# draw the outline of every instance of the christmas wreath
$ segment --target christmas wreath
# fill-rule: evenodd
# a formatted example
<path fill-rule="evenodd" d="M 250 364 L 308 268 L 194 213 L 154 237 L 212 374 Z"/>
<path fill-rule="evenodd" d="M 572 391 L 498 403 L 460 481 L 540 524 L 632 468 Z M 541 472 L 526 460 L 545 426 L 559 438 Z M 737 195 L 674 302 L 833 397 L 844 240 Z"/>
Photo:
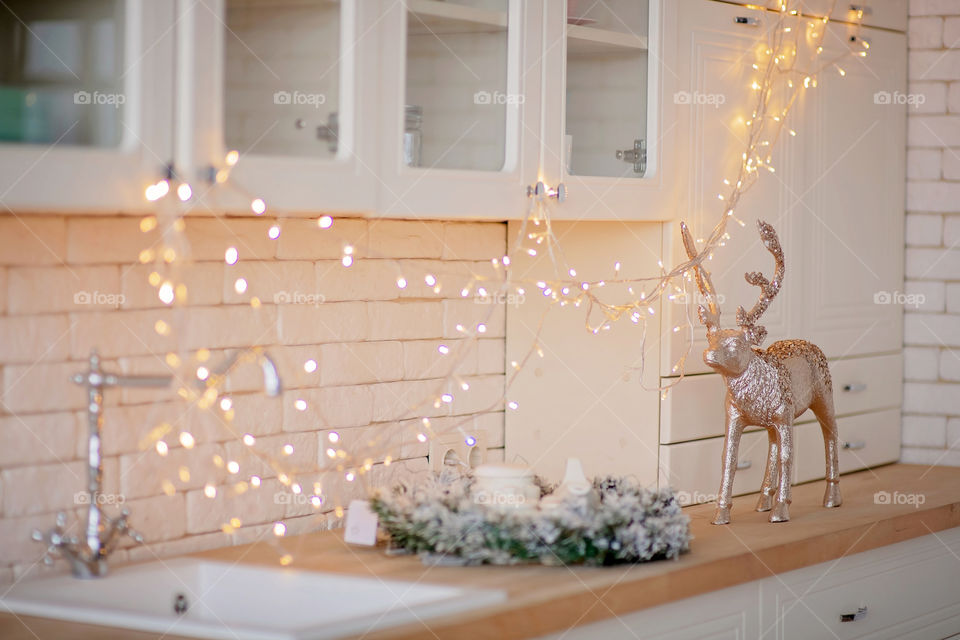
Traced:
<path fill-rule="evenodd" d="M 474 479 L 469 475 L 452 478 L 436 476 L 418 483 L 402 483 L 389 489 L 376 492 L 369 501 L 390 538 L 391 546 L 407 552 L 420 554 L 424 561 L 454 561 L 460 564 L 511 564 L 537 562 L 548 565 L 583 564 L 602 566 L 677 557 L 690 548 L 689 519 L 682 511 L 672 491 L 668 489 L 646 489 L 631 479 L 610 477 L 593 480 L 593 487 L 599 499 L 591 501 L 565 500 L 550 509 L 496 509 L 482 504 L 470 494 Z M 551 494 L 552 488 L 539 482 L 542 497 Z"/>

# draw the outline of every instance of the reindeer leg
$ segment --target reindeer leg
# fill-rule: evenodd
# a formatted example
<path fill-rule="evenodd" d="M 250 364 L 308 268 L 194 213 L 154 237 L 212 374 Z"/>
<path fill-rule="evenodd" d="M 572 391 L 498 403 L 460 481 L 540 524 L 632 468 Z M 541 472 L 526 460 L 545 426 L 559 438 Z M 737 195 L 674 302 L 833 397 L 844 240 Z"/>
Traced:
<path fill-rule="evenodd" d="M 838 431 L 831 394 L 828 390 L 829 395 L 825 394 L 814 403 L 811 408 L 817 417 L 820 424 L 824 441 L 826 469 L 826 487 L 822 506 L 829 508 L 838 507 L 842 504 L 842 498 L 839 486 L 839 473 L 838 452 L 839 446 Z"/>
<path fill-rule="evenodd" d="M 793 445 L 793 434 L 792 423 L 784 422 L 775 426 L 779 448 L 780 473 L 775 505 L 769 519 L 770 522 L 784 522 L 789 521 L 789 506 L 791 502 L 791 489 L 793 460 L 794 456 Z"/>
<path fill-rule="evenodd" d="M 778 477 L 779 461 L 779 450 L 776 430 L 768 427 L 767 431 L 769 444 L 766 465 L 759 498 L 756 508 L 757 512 L 765 512 L 772 510 Z"/>
<path fill-rule="evenodd" d="M 724 442 L 722 462 L 723 469 L 721 485 L 718 493 L 717 504 L 712 524 L 728 524 L 730 520 L 730 513 L 734 475 L 736 470 L 738 453 L 740 440 L 745 424 L 737 410 L 728 399 L 727 404 L 726 433 Z"/>

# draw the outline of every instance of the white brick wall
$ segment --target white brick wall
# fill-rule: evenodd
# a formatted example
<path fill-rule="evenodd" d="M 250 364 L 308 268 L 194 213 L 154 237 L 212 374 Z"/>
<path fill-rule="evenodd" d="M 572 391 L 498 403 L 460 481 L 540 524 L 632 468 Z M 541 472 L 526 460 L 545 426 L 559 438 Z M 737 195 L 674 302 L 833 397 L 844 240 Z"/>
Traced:
<path fill-rule="evenodd" d="M 915 463 L 960 465 L 960 2 L 949 0 L 909 0 L 910 15 L 908 32 L 910 91 L 924 96 L 925 104 L 908 112 L 906 256 L 907 292 L 924 295 L 925 303 L 918 308 L 905 308 L 905 376 L 902 461 Z"/>
<path fill-rule="evenodd" d="M 186 225 L 191 258 L 179 275 L 188 286 L 189 304 L 183 309 L 165 309 L 146 280 L 153 267 L 137 264 L 139 251 L 159 239 L 155 231 L 144 235 L 134 217 L 0 216 L 0 518 L 0 584 L 20 575 L 38 560 L 43 549 L 28 539 L 32 528 L 52 526 L 55 511 L 75 508 L 74 495 L 84 487 L 86 432 L 83 391 L 69 381 L 69 375 L 83 369 L 89 350 L 97 346 L 108 369 L 129 373 L 181 373 L 163 362 L 168 351 L 194 358 L 198 349 L 210 349 L 209 362 L 215 367 L 231 347 L 256 343 L 265 346 L 277 362 L 286 389 L 279 400 L 258 394 L 259 372 L 253 365 L 238 370 L 225 385 L 234 402 L 234 419 L 186 405 L 172 389 L 114 389 L 107 392 L 104 437 L 106 491 L 122 495 L 151 548 L 122 550 L 120 558 L 145 559 L 252 541 L 271 530 L 274 519 L 286 518 L 290 534 L 335 526 L 332 508 L 365 491 L 360 482 L 347 483 L 340 473 L 317 473 L 318 463 L 325 461 L 329 430 L 338 429 L 347 448 L 362 449 L 371 440 L 394 432 L 393 465 L 375 464 L 368 481 L 379 486 L 399 474 L 425 471 L 427 446 L 405 431 L 419 424 L 418 415 L 435 416 L 438 428 L 466 419 L 468 429 L 484 429 L 491 459 L 503 458 L 504 309 L 460 299 L 460 289 L 475 277 L 492 277 L 490 258 L 506 251 L 505 224 L 339 220 L 330 232 L 320 232 L 314 220 L 283 220 L 280 238 L 270 241 L 266 231 L 277 220 L 190 218 Z M 458 390 L 455 403 L 413 411 L 409 407 L 435 393 L 450 367 L 436 348 L 446 343 L 454 354 L 467 347 L 460 373 L 471 386 L 469 394 Z M 274 459 L 303 485 L 304 499 L 320 481 L 326 501 L 319 510 L 290 493 L 271 466 L 253 457 L 239 438 L 248 432 L 257 438 L 255 449 Z M 171 426 L 166 457 L 142 445 L 149 431 L 165 422 Z M 473 345 L 452 328 L 458 323 L 468 326 L 483 320 L 489 330 Z M 78 304 L 73 297 L 79 292 L 124 296 L 118 303 Z M 339 261 L 345 241 L 362 256 L 348 271 Z M 238 492 L 237 481 L 257 473 L 263 485 Z M 223 259 L 227 246 L 239 247 L 240 263 L 227 267 Z M 176 434 L 187 429 L 197 440 L 192 450 L 181 447 Z M 175 327 L 170 337 L 158 336 L 153 327 L 159 318 Z M 429 271 L 445 285 L 437 295 L 422 280 Z M 249 281 L 248 292 L 238 295 L 232 284 L 241 275 Z M 297 297 L 319 294 L 326 301 L 296 304 Z M 406 290 L 397 289 L 396 278 L 403 272 L 410 280 Z M 240 461 L 242 471 L 232 476 L 224 462 Z M 233 516 L 242 520 L 239 530 L 222 529 Z M 265 303 L 258 311 L 247 303 L 254 294 Z M 203 495 L 208 482 L 217 489 L 216 500 Z M 315 371 L 303 370 L 308 358 L 317 362 Z M 165 496 L 165 483 L 171 483 L 176 493 Z M 281 452 L 287 443 L 295 448 L 289 456 Z"/>

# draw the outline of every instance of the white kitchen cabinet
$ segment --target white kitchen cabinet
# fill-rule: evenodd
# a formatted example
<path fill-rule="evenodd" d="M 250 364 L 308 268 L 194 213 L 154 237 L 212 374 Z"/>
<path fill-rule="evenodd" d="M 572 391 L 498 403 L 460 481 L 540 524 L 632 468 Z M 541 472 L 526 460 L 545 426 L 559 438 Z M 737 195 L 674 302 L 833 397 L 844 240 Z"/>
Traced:
<path fill-rule="evenodd" d="M 852 23 L 860 23 L 867 26 L 876 27 L 899 31 L 905 31 L 907 27 L 907 2 L 900 0 L 801 0 L 800 4 L 803 15 L 822 16 L 829 16 L 830 20 Z"/>
<path fill-rule="evenodd" d="M 773 640 L 868 639 L 875 640 L 941 640 L 960 630 L 960 592 L 955 588 L 960 571 L 960 527 L 894 544 L 660 606 L 569 629 L 561 633 L 544 636 L 540 640 L 585 640 L 595 638 L 624 639 L 763 638 Z"/>
<path fill-rule="evenodd" d="M 709 235 L 728 207 L 719 197 L 728 195 L 737 176 L 745 146 L 746 123 L 753 113 L 756 93 L 751 86 L 760 73 L 751 68 L 758 47 L 766 47 L 767 38 L 776 25 L 777 15 L 763 10 L 700 0 L 678 1 L 678 54 L 676 72 L 683 99 L 674 109 L 684 165 L 676 185 L 676 221 L 666 226 L 664 264 L 676 264 L 686 260 L 679 233 L 679 220 L 686 221 L 696 241 Z M 775 262 L 760 241 L 755 222 L 761 218 L 776 227 L 787 261 L 785 285 L 760 322 L 768 329 L 768 342 L 798 335 L 799 313 L 797 302 L 806 268 L 793 259 L 799 254 L 800 228 L 792 212 L 799 197 L 796 188 L 801 151 L 797 138 L 784 134 L 773 149 L 775 173 L 762 171 L 756 183 L 745 193 L 728 224 L 729 240 L 706 264 L 718 293 L 723 325 L 734 326 L 737 306 L 752 307 L 760 291 L 744 281 L 744 273 L 757 270 L 772 276 Z M 705 330 L 697 321 L 696 304 L 685 304 L 700 299 L 695 283 L 689 282 L 686 293 L 664 303 L 661 373 L 665 376 L 675 375 L 674 368 L 689 348 L 684 368 L 687 373 L 708 372 L 700 356 L 706 346 Z M 687 326 L 693 323 L 695 339 L 690 345 Z M 680 325 L 676 333 L 669 330 Z"/>
<path fill-rule="evenodd" d="M 172 158 L 170 131 L 173 99 L 172 79 L 174 0 L 87 0 L 34 2 L 27 0 L 10 0 L 0 13 L 0 208 L 19 213 L 32 210 L 109 213 L 145 211 L 144 188 L 162 178 Z"/>
<path fill-rule="evenodd" d="M 198 209 L 250 214 L 251 199 L 261 197 L 269 209 L 291 215 L 313 215 L 321 211 L 398 218 L 522 219 L 533 204 L 529 189 L 543 182 L 555 197 L 549 206 L 555 219 L 662 220 L 674 217 L 670 179 L 673 175 L 672 74 L 661 74 L 672 66 L 673 10 L 661 0 L 615 0 L 605 3 L 528 0 L 196 0 L 87 0 L 75 3 L 43 3 L 44 11 L 94 12 L 69 28 L 104 28 L 94 14 L 111 12 L 124 47 L 115 47 L 132 65 L 115 64 L 112 73 L 83 85 L 124 96 L 123 108 L 78 117 L 78 127 L 70 127 L 70 113 L 83 110 L 63 104 L 82 83 L 58 77 L 50 55 L 16 60 L 2 70 L 4 116 L 0 136 L 40 145 L 14 144 L 0 150 L 0 161 L 10 168 L 6 202 L 21 208 L 141 211 L 148 207 L 142 189 L 166 173 L 193 184 L 193 203 Z M 52 173 L 78 178 L 62 191 L 39 188 Z M 96 55 L 64 50 L 62 59 L 98 59 L 105 40 L 99 38 Z M 224 181 L 229 151 L 239 161 Z M 41 162 L 45 171 L 15 171 Z M 51 81 L 60 93 L 49 100 Z M 52 150 L 42 146 L 64 136 Z M 74 141 L 80 149 L 62 149 Z"/>
<path fill-rule="evenodd" d="M 560 633 L 543 636 L 538 640 L 645 640 L 655 638 L 659 640 L 743 640 L 749 638 L 760 638 L 760 608 L 761 602 L 760 581 L 723 589 L 706 595 L 685 599 L 638 612 L 620 615 L 610 619 L 575 627 Z"/>
<path fill-rule="evenodd" d="M 902 395 L 902 308 L 896 304 L 896 292 L 902 291 L 905 119 L 904 107 L 896 98 L 905 92 L 905 34 L 832 22 L 826 26 L 822 60 L 835 60 L 848 51 L 869 54 L 848 56 L 819 73 L 817 85 L 803 92 L 787 123 L 799 133 L 796 137 L 784 134 L 773 161 L 777 173 L 764 173 L 734 212 L 747 226 L 730 225 L 731 240 L 707 264 L 719 295 L 724 326 L 734 326 L 736 306 L 751 307 L 759 292 L 742 278 L 747 271 L 773 272 L 773 259 L 760 243 L 754 221 L 760 217 L 775 224 L 785 252 L 786 270 L 783 288 L 760 321 L 769 331 L 765 345 L 786 337 L 804 338 L 819 345 L 830 359 L 841 440 L 845 442 L 843 471 L 849 471 L 896 460 L 899 455 L 899 408 Z M 750 73 L 730 82 L 730 78 L 750 68 L 740 59 L 761 41 L 771 13 L 742 6 L 692 0 L 680 3 L 678 76 L 685 90 L 727 98 L 720 105 L 695 104 L 688 110 L 678 107 L 676 119 L 690 134 L 687 142 L 690 177 L 681 211 L 696 236 L 705 234 L 719 216 L 716 204 L 724 169 L 715 159 L 733 158 L 743 145 L 734 126 L 744 117 Z M 676 381 L 675 365 L 687 349 L 686 331 L 670 332 L 672 326 L 686 327 L 688 310 L 696 324 L 685 371 L 692 375 L 661 399 L 661 485 L 670 484 L 703 502 L 716 491 L 724 425 L 724 383 L 701 361 L 706 339 L 692 307 L 665 302 L 661 372 L 663 385 Z M 798 482 L 824 477 L 822 434 L 809 412 L 798 418 L 797 477 Z M 684 258 L 676 223 L 665 224 L 666 263 L 675 264 Z M 806 35 L 800 41 L 801 59 L 808 58 L 816 44 L 813 34 L 824 28 L 821 20 L 795 20 Z M 736 476 L 744 491 L 757 491 L 739 481 L 753 472 L 743 470 Z M 707 462 L 712 470 L 708 475 L 698 471 Z M 732 95 L 732 88 L 744 87 L 744 95 Z M 687 296 L 698 294 L 692 284 Z"/>
<path fill-rule="evenodd" d="M 834 400 L 836 415 L 845 416 L 872 411 L 900 407 L 902 399 L 902 379 L 903 359 L 901 354 L 892 354 L 830 361 L 829 365 L 833 383 Z M 661 421 L 660 444 L 670 444 L 720 436 L 724 435 L 724 420 L 723 403 L 726 391 L 722 378 L 715 374 L 688 376 L 682 383 L 663 397 L 660 403 Z M 815 416 L 809 410 L 797 418 L 796 424 L 815 421 Z"/>
<path fill-rule="evenodd" d="M 537 183 L 539 161 L 542 3 L 513 0 L 408 0 L 381 3 L 379 84 L 380 96 L 377 124 L 379 132 L 378 161 L 379 176 L 377 216 L 417 218 L 461 217 L 499 219 L 524 217 L 528 207 L 527 186 Z"/>
<path fill-rule="evenodd" d="M 676 164 L 675 140 L 680 136 L 674 125 L 675 100 L 676 4 L 660 0 L 614 0 L 602 3 L 580 2 L 544 2 L 544 83 L 541 164 L 542 178 L 550 185 L 563 184 L 566 198 L 550 210 L 555 219 L 628 220 L 667 220 L 676 215 L 673 185 L 683 167 Z"/>
<path fill-rule="evenodd" d="M 249 213 L 252 196 L 263 198 L 268 208 L 290 213 L 345 212 L 368 213 L 374 211 L 378 186 L 376 57 L 378 4 L 353 0 L 202 0 L 179 3 L 178 92 L 176 129 L 176 168 L 188 180 L 206 184 L 194 191 L 201 206 Z M 211 187 L 216 171 L 226 167 L 226 154 L 232 149 L 240 153 L 228 183 Z"/>
<path fill-rule="evenodd" d="M 515 219 L 525 217 L 530 205 L 527 188 L 542 182 L 557 193 L 549 205 L 553 219 L 662 220 L 673 216 L 668 185 L 673 135 L 668 129 L 672 110 L 664 108 L 672 81 L 662 87 L 661 68 L 669 63 L 661 53 L 663 30 L 671 28 L 660 0 L 615 0 L 607 3 L 500 0 L 456 1 L 410 0 L 391 5 L 382 26 L 381 77 L 382 180 L 378 214 L 386 216 Z M 411 164 L 403 149 L 414 128 L 422 138 L 421 157 Z"/>
<path fill-rule="evenodd" d="M 761 628 L 765 637 L 774 640 L 798 640 L 868 638 L 873 640 L 936 639 L 946 638 L 960 629 L 960 592 L 956 587 L 960 571 L 957 553 L 960 549 L 960 529 L 955 528 L 782 574 L 762 581 Z M 862 614 L 849 619 L 863 607 Z"/>
<path fill-rule="evenodd" d="M 868 53 L 867 57 L 849 56 L 820 73 L 817 87 L 805 90 L 791 114 L 789 124 L 799 135 L 782 134 L 773 161 L 777 173 L 764 174 L 733 213 L 746 225 L 729 224 L 731 238 L 707 265 L 720 296 L 724 323 L 733 325 L 736 306 L 751 306 L 759 293 L 742 278 L 746 271 L 773 272 L 773 259 L 760 243 L 754 222 L 759 217 L 775 225 L 785 252 L 786 272 L 783 288 L 760 322 L 768 328 L 767 344 L 782 338 L 802 337 L 818 344 L 830 358 L 898 350 L 902 342 L 902 309 L 895 304 L 897 291 L 902 291 L 902 270 L 905 160 L 905 105 L 896 102 L 906 89 L 905 34 L 832 22 L 828 25 L 821 60 L 834 60 L 847 51 Z M 687 221 L 696 237 L 705 235 L 721 216 L 723 203 L 717 199 L 738 162 L 743 118 L 748 118 L 751 70 L 739 56 L 762 41 L 772 13 L 740 6 L 692 0 L 680 3 L 678 76 L 688 92 L 723 97 L 723 104 L 693 104 L 676 110 L 679 127 L 691 131 L 686 145 L 690 179 L 681 195 L 678 217 Z M 665 342 L 660 373 L 669 377 L 687 347 L 686 331 L 679 331 Z M 704 329 L 697 326 L 687 373 L 708 372 L 699 355 L 705 346 Z M 667 264 L 684 259 L 677 224 L 668 225 Z M 667 305 L 666 323 L 672 326 L 687 324 L 686 304 Z M 809 50 L 815 43 L 807 36 L 800 46 Z M 822 28 L 819 20 L 802 20 L 803 30 L 808 22 Z"/>
<path fill-rule="evenodd" d="M 824 58 L 833 60 L 847 51 L 868 52 L 867 57 L 851 56 L 820 74 L 819 86 L 805 95 L 795 126 L 803 140 L 803 177 L 796 190 L 801 197 L 791 213 L 802 230 L 802 252 L 788 262 L 786 287 L 790 287 L 791 272 L 802 289 L 797 311 L 802 318 L 801 335 L 819 345 L 830 358 L 900 349 L 902 342 L 902 305 L 897 303 L 897 292 L 903 292 L 903 268 L 905 181 L 906 105 L 899 101 L 906 93 L 906 34 L 877 29 L 857 30 L 848 24 L 830 23 L 824 41 Z"/>

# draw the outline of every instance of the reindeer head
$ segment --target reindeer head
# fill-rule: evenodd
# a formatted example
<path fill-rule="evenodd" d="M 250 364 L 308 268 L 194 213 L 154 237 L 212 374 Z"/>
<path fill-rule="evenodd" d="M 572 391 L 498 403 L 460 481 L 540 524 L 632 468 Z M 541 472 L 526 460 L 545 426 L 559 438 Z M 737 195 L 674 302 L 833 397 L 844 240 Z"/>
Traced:
<path fill-rule="evenodd" d="M 767 222 L 758 221 L 758 229 L 765 246 L 775 258 L 776 265 L 774 278 L 768 281 L 760 272 L 751 272 L 744 275 L 747 282 L 761 288 L 761 295 L 754 307 L 747 313 L 742 306 L 738 308 L 736 316 L 739 329 L 720 329 L 720 312 L 710 274 L 705 268 L 686 225 L 681 223 L 682 238 L 686 252 L 691 261 L 698 260 L 693 266 L 697 284 L 706 304 L 698 307 L 700 321 L 707 329 L 708 348 L 703 355 L 705 364 L 725 375 L 735 377 L 743 373 L 766 336 L 766 329 L 756 323 L 780 289 L 784 273 L 783 253 L 775 231 Z"/>

